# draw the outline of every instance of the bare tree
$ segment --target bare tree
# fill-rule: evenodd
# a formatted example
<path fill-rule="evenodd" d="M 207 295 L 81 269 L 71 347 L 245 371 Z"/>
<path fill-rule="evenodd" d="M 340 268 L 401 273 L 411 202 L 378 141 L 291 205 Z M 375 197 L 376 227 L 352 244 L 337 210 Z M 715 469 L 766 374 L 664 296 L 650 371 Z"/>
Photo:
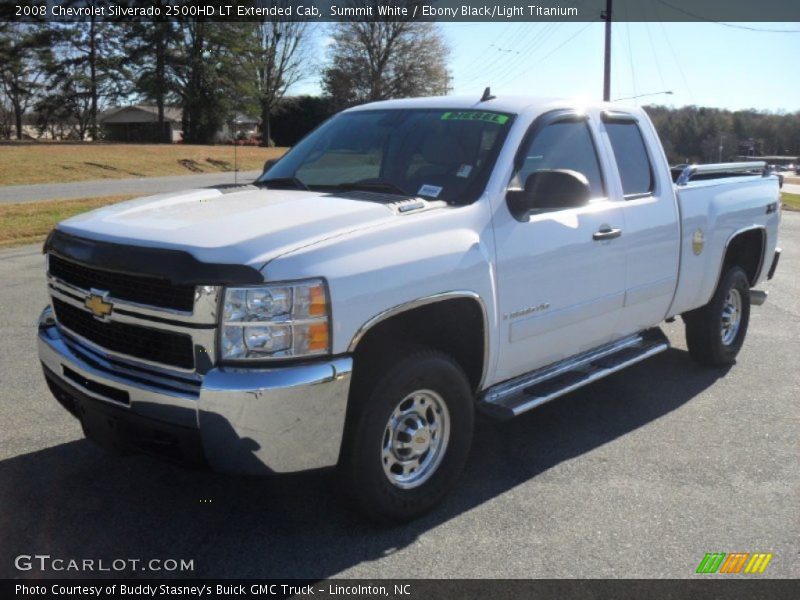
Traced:
<path fill-rule="evenodd" d="M 383 20 L 342 22 L 334 26 L 330 63 L 323 76 L 323 87 L 339 107 L 370 101 L 400 97 L 433 95 L 445 93 L 447 83 L 447 71 L 446 67 L 449 50 L 437 25 L 433 23 L 391 20 Z M 409 4 L 413 6 L 415 0 L 409 0 Z M 359 4 L 374 4 L 372 1 Z"/>
<path fill-rule="evenodd" d="M 311 64 L 310 55 L 310 26 L 307 22 L 282 20 L 278 17 L 266 17 L 263 21 L 256 23 L 250 33 L 250 38 L 244 46 L 243 61 L 250 80 L 254 86 L 253 94 L 261 116 L 263 145 L 267 146 L 272 145 L 271 132 L 271 119 L 277 106 L 290 88 L 308 76 Z"/>

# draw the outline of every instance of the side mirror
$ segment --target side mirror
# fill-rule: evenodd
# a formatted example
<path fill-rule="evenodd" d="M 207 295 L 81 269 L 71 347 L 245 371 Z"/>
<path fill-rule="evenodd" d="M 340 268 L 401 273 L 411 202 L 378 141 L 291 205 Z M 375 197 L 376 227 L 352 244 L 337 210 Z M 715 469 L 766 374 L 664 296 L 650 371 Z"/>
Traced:
<path fill-rule="evenodd" d="M 269 169 L 270 169 L 277 163 L 279 159 L 275 158 L 271 159 L 270 159 L 265 162 L 263 167 L 262 174 L 266 173 Z"/>
<path fill-rule="evenodd" d="M 509 209 L 513 216 L 519 220 L 525 220 L 532 211 L 543 210 L 554 210 L 578 207 L 586 205 L 591 197 L 589 182 L 585 176 L 577 171 L 562 169 L 536 171 L 528 176 L 525 182 L 524 189 L 509 189 L 506 196 Z"/>

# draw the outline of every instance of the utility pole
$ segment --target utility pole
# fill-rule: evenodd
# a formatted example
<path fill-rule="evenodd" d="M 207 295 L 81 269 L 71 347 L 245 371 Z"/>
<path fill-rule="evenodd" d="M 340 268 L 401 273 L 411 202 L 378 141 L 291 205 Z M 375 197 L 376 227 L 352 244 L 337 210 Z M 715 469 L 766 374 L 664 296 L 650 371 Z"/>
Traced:
<path fill-rule="evenodd" d="M 611 43 L 612 21 L 612 4 L 613 0 L 606 0 L 606 7 L 605 11 L 601 13 L 601 17 L 605 20 L 605 42 L 604 65 L 604 78 L 603 101 L 610 101 L 611 87 Z"/>

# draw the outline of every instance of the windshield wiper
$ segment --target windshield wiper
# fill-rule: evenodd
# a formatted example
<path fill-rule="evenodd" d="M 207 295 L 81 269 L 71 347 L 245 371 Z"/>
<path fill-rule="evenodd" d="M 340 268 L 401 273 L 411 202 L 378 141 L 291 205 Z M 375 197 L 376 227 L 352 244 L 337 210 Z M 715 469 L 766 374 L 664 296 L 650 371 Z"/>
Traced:
<path fill-rule="evenodd" d="M 261 180 L 255 182 L 255 185 L 265 185 L 269 187 L 274 187 L 277 189 L 287 186 L 291 186 L 300 190 L 309 191 L 309 187 L 297 177 L 291 176 L 289 177 L 279 177 Z"/>
<path fill-rule="evenodd" d="M 335 186 L 337 189 L 346 190 L 379 191 L 386 192 L 397 195 L 401 195 L 407 197 L 412 197 L 407 192 L 398 186 L 388 181 L 382 180 L 367 180 L 363 181 L 359 181 L 342 183 Z"/>

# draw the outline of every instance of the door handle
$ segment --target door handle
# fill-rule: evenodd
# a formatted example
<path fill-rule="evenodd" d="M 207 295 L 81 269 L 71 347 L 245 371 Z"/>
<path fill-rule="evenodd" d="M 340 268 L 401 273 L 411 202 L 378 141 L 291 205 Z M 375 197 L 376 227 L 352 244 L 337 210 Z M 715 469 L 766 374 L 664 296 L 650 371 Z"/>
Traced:
<path fill-rule="evenodd" d="M 592 235 L 594 241 L 603 241 L 613 239 L 621 236 L 622 230 L 618 228 L 612 228 L 608 226 L 604 226 Z"/>

